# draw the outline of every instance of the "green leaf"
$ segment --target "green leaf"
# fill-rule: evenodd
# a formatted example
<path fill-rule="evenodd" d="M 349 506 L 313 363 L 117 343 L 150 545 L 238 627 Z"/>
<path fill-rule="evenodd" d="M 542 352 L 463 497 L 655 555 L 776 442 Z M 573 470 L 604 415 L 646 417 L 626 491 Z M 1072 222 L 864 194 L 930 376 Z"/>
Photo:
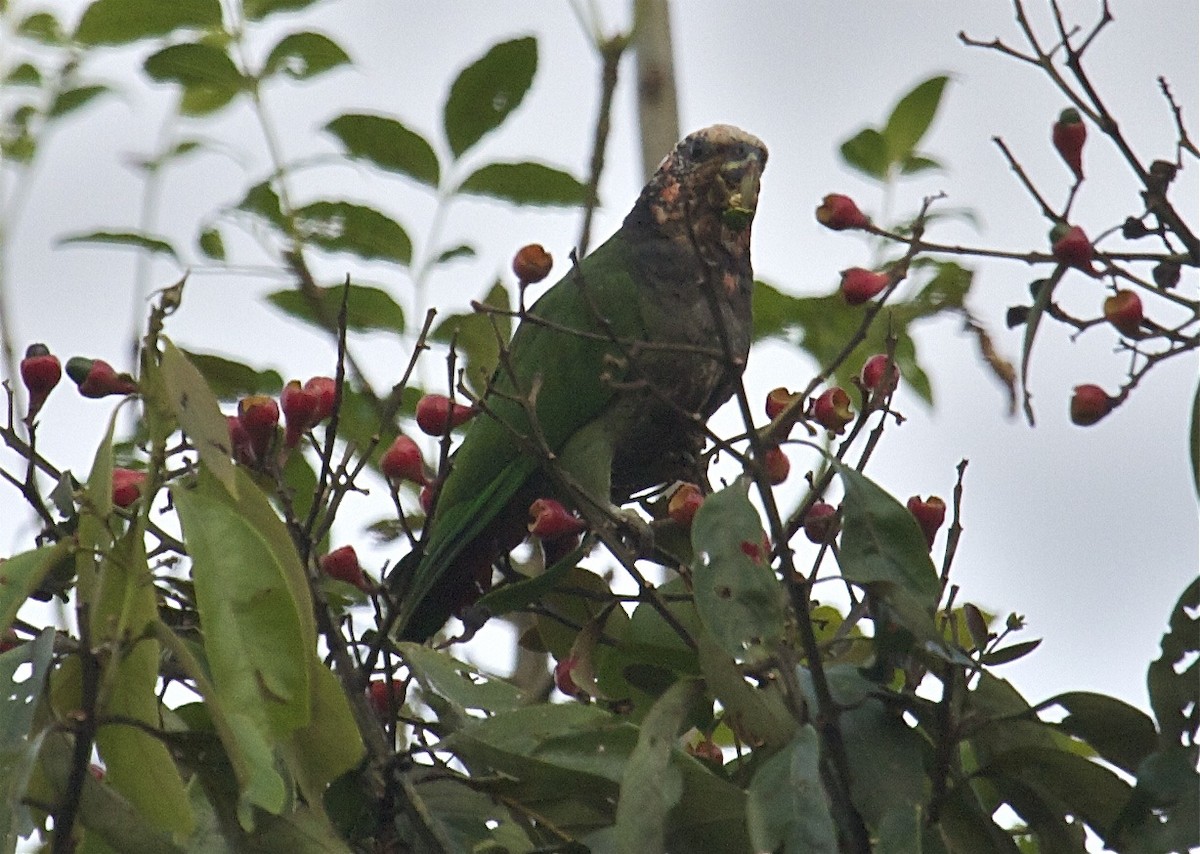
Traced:
<path fill-rule="evenodd" d="M 106 85 L 91 85 L 67 89 L 58 93 L 48 112 L 50 118 L 61 117 L 83 107 L 97 97 L 111 91 Z"/>
<path fill-rule="evenodd" d="M 346 693 L 337 677 L 326 667 L 313 650 L 308 657 L 312 684 L 312 706 L 309 723 L 293 734 L 286 749 L 289 767 L 297 778 L 308 803 L 319 809 L 326 787 L 334 780 L 358 765 L 365 751 Z"/>
<path fill-rule="evenodd" d="M 448 701 L 461 712 L 471 709 L 499 712 L 520 708 L 527 702 L 521 691 L 515 686 L 501 679 L 489 675 L 474 666 L 458 660 L 446 653 L 413 643 L 400 643 L 399 648 L 402 657 L 423 689 Z"/>
<path fill-rule="evenodd" d="M 585 185 L 566 172 L 535 162 L 495 163 L 484 166 L 468 177 L 460 187 L 460 192 L 486 196 L 520 205 L 543 206 L 570 206 L 582 204 L 586 198 L 587 191 Z"/>
<path fill-rule="evenodd" d="M 837 832 L 826 801 L 819 766 L 819 738 L 811 724 L 806 724 L 797 730 L 795 737 L 788 745 L 758 767 L 749 786 L 746 817 L 755 851 L 781 851 L 787 854 L 834 854 L 838 853 Z"/>
<path fill-rule="evenodd" d="M 38 705 L 53 659 L 55 631 L 49 626 L 31 640 L 0 654 L 0 728 L 0 751 L 8 755 L 28 744 Z M 29 668 L 28 677 L 17 681 L 15 676 L 23 668 Z M 4 563 L 6 572 L 15 558 Z M 43 548 L 46 552 L 58 547 L 53 546 Z M 5 808 L 10 803 L 4 800 Z M 1 631 L 8 630 L 6 625 Z"/>
<path fill-rule="evenodd" d="M 526 854 L 537 850 L 507 807 L 484 792 L 475 790 L 453 779 L 436 779 L 431 774 L 429 778 L 419 778 L 415 780 L 423 804 L 443 832 L 453 851 L 485 852 Z"/>
<path fill-rule="evenodd" d="M 1014 661 L 1034 651 L 1042 643 L 1041 638 L 1017 643 L 985 653 L 980 659 L 982 663 L 988 666 L 996 666 Z"/>
<path fill-rule="evenodd" d="M 902 174 L 907 175 L 917 174 L 928 171 L 941 171 L 945 169 L 940 161 L 929 157 L 914 154 L 907 157 L 900 163 L 900 170 Z"/>
<path fill-rule="evenodd" d="M 476 256 L 476 251 L 472 246 L 465 244 L 460 244 L 452 248 L 444 250 L 439 254 L 435 263 L 439 265 L 460 258 L 472 258 Z"/>
<path fill-rule="evenodd" d="M 166 255 L 180 264 L 180 257 L 168 240 L 162 237 L 139 232 L 102 231 L 102 230 L 66 236 L 57 241 L 58 245 L 91 244 L 131 247 L 145 251 L 149 253 Z"/>
<path fill-rule="evenodd" d="M 224 261 L 227 257 L 221 233 L 216 228 L 208 228 L 200 233 L 197 244 L 201 252 L 207 257 L 217 261 Z"/>
<path fill-rule="evenodd" d="M 117 793 L 114 787 L 100 783 L 90 774 L 83 774 L 82 792 L 71 792 L 72 796 L 78 796 L 78 821 L 88 831 L 89 849 L 118 851 L 125 854 L 183 854 L 184 849 L 173 843 L 170 836 L 152 827 L 130 802 Z M 54 732 L 46 736 L 40 756 L 41 775 L 56 801 L 67 795 L 73 763 L 73 745 L 66 733 Z"/>
<path fill-rule="evenodd" d="M 209 387 L 202 374 L 170 340 L 164 338 L 161 368 L 163 385 L 168 398 L 166 402 L 192 445 L 196 450 L 204 467 L 235 497 L 237 488 L 227 418 L 221 413 L 217 398 Z"/>
<path fill-rule="evenodd" d="M 403 332 L 405 327 L 403 310 L 388 293 L 378 288 L 351 284 L 347 308 L 347 328 L 353 331 L 385 330 Z M 279 291 L 269 294 L 266 299 L 278 308 L 295 317 L 320 328 L 333 328 L 329 325 L 335 322 L 341 305 L 342 297 L 342 287 L 322 288 L 319 295 L 319 309 L 308 296 L 295 289 Z"/>
<path fill-rule="evenodd" d="M 1132 793 L 1132 787 L 1112 772 L 1097 763 L 1071 752 L 1025 747 L 1002 753 L 978 772 L 992 781 L 1003 778 L 1036 793 L 1041 801 L 1061 816 L 1055 802 L 1061 802 L 1069 812 L 1082 819 L 1103 838 L 1113 826 Z"/>
<path fill-rule="evenodd" d="M 582 545 L 539 574 L 496 587 L 478 599 L 477 606 L 486 610 L 492 617 L 505 614 L 539 600 L 555 589 L 565 576 L 573 570 L 580 559 L 586 555 L 588 549 Z"/>
<path fill-rule="evenodd" d="M 124 44 L 144 39 L 164 36 L 179 28 L 214 29 L 221 27 L 222 17 L 219 0 L 173 0 L 167 3 L 154 0 L 96 0 L 86 10 L 80 20 L 74 35 L 75 40 L 90 45 L 109 45 Z"/>
<path fill-rule="evenodd" d="M 396 120 L 388 117 L 364 114 L 342 114 L 328 123 L 324 128 L 339 139 L 349 157 L 366 161 L 383 170 L 408 176 L 435 189 L 440 181 L 440 169 L 437 156 L 432 147 L 424 138 Z"/>
<path fill-rule="evenodd" d="M 1200 846 L 1200 774 L 1196 767 L 1195 748 L 1174 745 L 1153 753 L 1138 766 L 1136 787 L 1107 841 L 1113 849 L 1134 854 L 1158 854 L 1169 851 L 1193 851 Z"/>
<path fill-rule="evenodd" d="M 676 683 L 663 694 L 650 710 L 640 728 L 638 741 L 626 765 L 616 809 L 616 848 L 621 852 L 664 851 L 666 815 L 679 801 L 683 793 L 682 771 L 672 762 L 678 735 L 688 710 L 702 696 L 702 681 L 685 680 Z"/>
<path fill-rule="evenodd" d="M 231 101 L 245 87 L 245 80 L 225 50 L 209 43 L 182 43 L 167 47 L 148 57 L 143 64 L 144 69 L 154 81 L 180 84 L 185 90 L 181 106 L 184 113 L 191 115 L 202 115 L 216 111 Z"/>
<path fill-rule="evenodd" d="M 11 850 L 17 836 L 28 836 L 35 831 L 35 823 L 24 801 L 38 762 L 38 754 L 47 730 L 33 731 L 34 718 L 54 659 L 54 641 L 56 633 L 53 627 L 47 627 L 35 638 L 0 655 L 0 837 Z M 25 671 L 20 681 L 15 678 L 19 671 Z"/>
<path fill-rule="evenodd" d="M 924 767 L 923 736 L 905 723 L 899 712 L 890 710 L 879 700 L 872 698 L 842 713 L 839 720 L 849 764 L 851 799 L 879 843 L 875 849 L 880 854 L 904 854 L 920 850 L 920 837 L 928 782 Z"/>
<path fill-rule="evenodd" d="M 887 142 L 879 131 L 872 128 L 865 128 L 841 144 L 840 151 L 843 159 L 848 165 L 870 177 L 880 180 L 886 179 L 889 167 Z"/>
<path fill-rule="evenodd" d="M 931 612 L 936 605 L 941 591 L 938 573 L 930 557 L 927 543 L 916 520 L 908 509 L 866 477 L 835 459 L 829 461 L 842 480 L 844 489 L 843 508 L 843 527 L 839 559 L 843 574 L 853 583 L 883 591 L 898 590 L 908 593 L 923 607 Z"/>
<path fill-rule="evenodd" d="M 281 375 L 275 370 L 256 370 L 248 365 L 213 354 L 206 354 L 184 349 L 183 353 L 190 363 L 196 367 L 215 396 L 220 400 L 228 401 L 255 394 L 274 394 L 279 392 L 283 384 Z"/>
<path fill-rule="evenodd" d="M 46 575 L 69 551 L 66 541 L 54 545 L 46 546 L 12 556 L 3 563 L 4 584 L 0 584 L 0 636 L 4 635 L 12 624 L 19 610 L 39 586 Z"/>
<path fill-rule="evenodd" d="M 900 99 L 888 119 L 882 133 L 885 143 L 889 164 L 901 164 L 913 156 L 915 149 L 928 130 L 937 111 L 948 77 L 944 76 L 935 76 L 921 83 Z"/>
<path fill-rule="evenodd" d="M 537 45 L 535 37 L 527 36 L 495 45 L 481 58 L 462 71 L 452 85 L 442 113 L 444 130 L 453 155 L 458 158 L 489 132 L 498 127 L 521 102 L 531 85 L 537 66 Z"/>
<path fill-rule="evenodd" d="M 258 216 L 285 234 L 288 230 L 288 223 L 282 212 L 279 196 L 271 186 L 269 181 L 264 181 L 252 186 L 240 202 L 236 205 L 236 209 Z"/>
<path fill-rule="evenodd" d="M 299 208 L 295 213 L 295 232 L 302 240 L 330 251 L 350 253 L 367 260 L 384 260 L 406 265 L 412 260 L 412 245 L 407 233 L 400 224 L 371 207 L 343 201 L 318 201 Z"/>
<path fill-rule="evenodd" d="M 594 706 L 575 704 L 535 704 L 502 712 L 482 720 L 477 720 L 443 740 L 440 745 L 473 763 L 478 762 L 515 778 L 520 784 L 521 799 L 563 797 L 582 799 L 615 800 L 628 758 L 636 744 L 639 729 Z"/>
<path fill-rule="evenodd" d="M 1195 655 L 1200 651 L 1200 598 L 1200 578 L 1188 585 L 1169 617 L 1169 629 L 1161 639 L 1161 656 L 1148 667 L 1147 678 L 1151 707 L 1158 722 L 1163 745 L 1196 744 L 1198 719 L 1195 710 L 1200 707 L 1200 681 L 1197 677 L 1200 668 Z"/>
<path fill-rule="evenodd" d="M 861 308 L 851 306 L 837 293 L 819 297 L 793 297 L 764 282 L 757 281 L 753 293 L 753 339 L 778 338 L 802 347 L 822 366 L 829 367 L 859 327 L 862 316 Z M 853 389 L 853 380 L 869 356 L 886 351 L 886 339 L 890 330 L 897 337 L 893 356 L 900 370 L 903 383 L 927 402 L 932 402 L 932 391 L 929 380 L 918 359 L 914 339 L 909 330 L 911 320 L 956 311 L 956 301 L 963 297 L 954 288 L 969 288 L 973 276 L 968 269 L 965 276 L 937 273 L 922 292 L 909 301 L 891 301 L 887 310 L 892 323 L 880 322 L 873 323 L 861 345 L 834 372 L 831 380 L 847 389 Z"/>
<path fill-rule="evenodd" d="M 318 0 L 243 0 L 242 7 L 247 19 L 253 21 L 261 20 L 274 13 L 300 10 L 314 4 Z"/>
<path fill-rule="evenodd" d="M 478 311 L 464 314 L 450 315 L 435 327 L 432 333 L 433 340 L 445 343 L 454 340 L 458 352 L 465 360 L 465 378 L 476 394 L 483 394 L 498 364 L 499 358 L 500 338 L 506 343 L 511 336 L 511 318 L 504 315 L 488 315 Z M 482 302 L 486 305 L 505 311 L 510 310 L 511 304 L 508 292 L 501 281 L 497 281 L 488 292 Z"/>
<path fill-rule="evenodd" d="M 215 694 L 205 699 L 218 705 L 230 728 L 222 737 L 235 763 L 244 802 L 278 815 L 286 806 L 287 790 L 275 766 L 272 746 L 310 721 L 310 660 L 315 648 L 315 627 L 303 569 L 283 523 L 277 518 L 268 500 L 243 471 L 238 471 L 237 501 L 203 469 L 193 487 L 175 483 L 170 489 L 191 558 L 197 605 L 204 630 L 204 647 Z"/>
<path fill-rule="evenodd" d="M 157 597 L 145 551 L 145 534 L 141 515 L 103 560 L 91 622 L 93 647 L 114 650 L 105 665 L 102 681 L 108 688 L 98 714 L 140 722 L 150 729 L 160 726 L 160 707 L 157 691 L 161 647 L 150 631 L 157 618 Z M 124 723 L 101 725 L 96 734 L 96 746 L 106 766 L 106 782 L 122 794 L 149 824 L 168 833 L 188 835 L 195 824 L 184 784 L 167 744 L 144 729 Z"/>
<path fill-rule="evenodd" d="M 1105 759 L 1130 774 L 1136 774 L 1138 765 L 1157 747 L 1157 734 L 1153 721 L 1143 712 L 1114 697 L 1088 692 L 1067 692 L 1036 705 L 1035 712 L 1058 706 L 1067 711 L 1068 715 L 1056 724 L 1059 729 L 1085 741 Z"/>
<path fill-rule="evenodd" d="M 707 688 L 721 704 L 728 719 L 737 721 L 739 735 L 749 743 L 762 746 L 769 753 L 784 748 L 793 737 L 797 727 L 797 723 L 784 700 L 778 680 L 768 680 L 757 686 L 752 686 L 746 679 L 742 670 L 728 653 L 721 649 L 706 632 L 697 637 L 700 664 Z"/>
<path fill-rule="evenodd" d="M 39 87 L 42 82 L 42 76 L 37 67 L 28 62 L 22 62 L 11 69 L 4 78 L 3 83 L 9 86 L 27 86 Z"/>
<path fill-rule="evenodd" d="M 62 44 L 65 40 L 65 35 L 57 18 L 49 12 L 35 12 L 22 19 L 16 27 L 16 34 L 33 40 L 52 45 Z"/>
<path fill-rule="evenodd" d="M 770 555 L 759 515 L 748 499 L 749 480 L 742 477 L 731 486 L 707 497 L 696 514 L 691 531 L 695 560 L 693 567 L 696 609 L 707 630 L 726 652 L 740 660 L 745 659 L 752 648 L 771 644 L 784 635 L 785 604 L 781 587 L 770 567 Z"/>
<path fill-rule="evenodd" d="M 1042 318 L 1052 302 L 1053 292 L 1065 273 L 1066 267 L 1059 264 L 1050 278 L 1036 281 L 1036 296 L 1026 318 L 1023 338 L 1020 371 L 1020 385 L 1025 397 L 1024 411 L 1031 426 L 1035 423 L 1029 390 L 1028 379 L 1031 363 L 1032 349 Z"/>
<path fill-rule="evenodd" d="M 298 32 L 286 35 L 272 48 L 266 60 L 262 76 L 266 77 L 278 73 L 283 73 L 297 80 L 310 79 L 339 66 L 352 63 L 350 58 L 338 44 L 326 36 L 312 32 Z"/>

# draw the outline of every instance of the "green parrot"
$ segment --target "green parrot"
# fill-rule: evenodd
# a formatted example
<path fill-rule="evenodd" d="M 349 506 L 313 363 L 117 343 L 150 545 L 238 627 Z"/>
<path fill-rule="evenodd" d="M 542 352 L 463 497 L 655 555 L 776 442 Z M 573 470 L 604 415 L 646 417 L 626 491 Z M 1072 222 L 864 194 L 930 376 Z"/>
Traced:
<path fill-rule="evenodd" d="M 530 504 L 539 497 L 553 497 L 577 509 L 584 500 L 606 509 L 627 502 L 633 494 L 686 475 L 704 444 L 702 425 L 731 395 L 745 365 L 751 338 L 751 227 L 768 150 L 759 139 L 735 127 L 720 124 L 690 134 L 663 160 L 616 234 L 579 262 L 526 311 L 481 402 L 483 413 L 471 421 L 440 490 L 421 549 L 399 563 L 389 581 L 401 598 L 395 632 L 401 639 L 422 642 L 439 630 L 450 616 L 490 587 L 493 562 L 524 539 Z M 549 474 L 549 455 L 561 477 Z"/>

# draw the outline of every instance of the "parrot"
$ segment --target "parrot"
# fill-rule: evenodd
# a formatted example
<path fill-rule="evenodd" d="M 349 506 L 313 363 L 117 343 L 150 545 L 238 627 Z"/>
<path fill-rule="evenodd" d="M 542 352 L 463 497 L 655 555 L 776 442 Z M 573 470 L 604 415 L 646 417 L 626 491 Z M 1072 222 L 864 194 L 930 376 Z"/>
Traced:
<path fill-rule="evenodd" d="M 525 539 L 529 507 L 538 498 L 551 497 L 577 509 L 584 500 L 604 510 L 615 509 L 639 492 L 680 479 L 704 447 L 703 424 L 733 393 L 745 367 L 751 341 L 751 230 L 768 150 L 758 138 L 732 125 L 715 125 L 689 134 L 664 158 L 614 235 L 583 258 L 526 310 L 481 400 L 444 478 L 420 545 L 396 565 L 388 581 L 399 597 L 394 633 L 402 641 L 424 642 L 440 630 L 451 616 L 490 588 L 493 562 Z"/>

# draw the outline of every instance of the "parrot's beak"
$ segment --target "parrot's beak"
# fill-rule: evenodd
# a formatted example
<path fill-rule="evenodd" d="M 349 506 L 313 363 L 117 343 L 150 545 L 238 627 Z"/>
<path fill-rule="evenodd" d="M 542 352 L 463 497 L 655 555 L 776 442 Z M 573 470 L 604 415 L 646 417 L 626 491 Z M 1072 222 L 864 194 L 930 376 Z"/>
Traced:
<path fill-rule="evenodd" d="M 727 223 L 733 227 L 738 228 L 753 217 L 758 199 L 760 178 L 763 166 L 760 155 L 755 151 L 741 159 L 728 162 L 721 167 L 720 174 L 727 200 L 724 217 Z"/>

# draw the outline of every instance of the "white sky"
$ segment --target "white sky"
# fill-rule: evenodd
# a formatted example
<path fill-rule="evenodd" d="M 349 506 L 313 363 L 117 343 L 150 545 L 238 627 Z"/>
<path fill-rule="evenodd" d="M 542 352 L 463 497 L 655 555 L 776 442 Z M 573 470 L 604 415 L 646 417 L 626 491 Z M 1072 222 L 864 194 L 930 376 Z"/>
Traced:
<path fill-rule="evenodd" d="M 1000 670 L 1033 702 L 1066 690 L 1100 690 L 1146 706 L 1144 678 L 1173 603 L 1197 570 L 1197 512 L 1187 464 L 1187 421 L 1196 380 L 1196 359 L 1178 359 L 1152 372 L 1128 403 L 1095 428 L 1073 428 L 1065 413 L 1072 386 L 1093 381 L 1115 391 L 1128 366 L 1110 329 L 1099 327 L 1074 342 L 1053 322 L 1042 327 L 1032 372 L 1038 428 L 1005 417 L 1004 397 L 976 360 L 974 344 L 949 321 L 924 324 L 917 340 L 938 401 L 930 411 L 902 388 L 897 402 L 909 421 L 888 434 L 867 473 L 902 500 L 914 493 L 950 496 L 956 462 L 968 457 L 963 537 L 953 573 L 965 599 L 994 611 L 1025 613 L 1031 627 L 1021 638 L 1046 638 L 1034 656 Z M 828 292 L 841 269 L 870 259 L 865 241 L 818 228 L 811 212 L 825 192 L 848 192 L 871 214 L 881 210 L 879 191 L 839 165 L 836 145 L 866 123 L 880 124 L 899 95 L 936 72 L 952 75 L 941 113 L 923 147 L 949 170 L 898 186 L 893 210 L 912 212 L 925 194 L 945 190 L 949 206 L 973 208 L 984 231 L 948 224 L 933 228 L 931 239 L 1023 250 L 1044 248 L 1048 228 L 990 140 L 1000 134 L 1053 203 L 1066 196 L 1068 173 L 1049 144 L 1049 127 L 1065 103 L 1041 74 L 992 52 L 962 47 L 957 32 L 1022 44 L 1008 2 L 729 3 L 693 0 L 677 5 L 674 21 L 682 127 L 687 130 L 720 121 L 744 126 L 770 146 L 753 247 L 757 276 L 798 295 Z M 567 4 L 461 2 L 440 4 L 347 0 L 320 4 L 307 16 L 272 19 L 271 33 L 304 25 L 333 35 L 357 65 L 305 85 L 278 84 L 266 97 L 289 160 L 333 150 L 319 128 L 339 112 L 384 111 L 437 140 L 443 95 L 457 71 L 499 40 L 530 32 L 539 36 L 540 65 L 533 91 L 504 127 L 471 154 L 472 163 L 529 157 L 585 172 L 597 99 L 598 64 Z M 151 151 L 171 102 L 167 90 L 130 77 L 129 51 L 111 51 L 90 68 L 123 91 L 64 123 L 46 149 L 7 258 L 18 348 L 43 340 L 61 357 L 91 354 L 124 366 L 134 301 L 134 257 L 119 251 L 53 247 L 56 237 L 95 228 L 130 228 L 138 221 L 141 186 L 125 160 Z M 1200 137 L 1197 85 L 1197 9 L 1194 0 L 1116 1 L 1116 20 L 1088 54 L 1088 70 L 1143 162 L 1173 156 L 1174 126 L 1154 78 L 1168 76 L 1194 139 Z M 332 372 L 333 347 L 322 337 L 283 319 L 259 297 L 281 285 L 258 276 L 196 273 L 167 332 L 183 346 L 224 353 L 293 378 Z M 445 247 L 466 239 L 481 251 L 478 260 L 448 267 L 430 281 L 429 300 L 457 311 L 506 270 L 515 247 L 541 241 L 563 265 L 578 230 L 578 215 L 469 201 L 452 207 L 441 237 Z M 202 131 L 224 152 L 193 157 L 166 174 L 156 230 L 190 247 L 199 223 L 267 173 L 263 141 L 244 101 L 208 121 L 169 132 Z M 296 184 L 300 196 L 372 201 L 402 221 L 421 250 L 434 205 L 413 184 L 342 166 L 308 169 Z M 1076 219 L 1092 235 L 1138 211 L 1137 188 L 1114 148 L 1092 128 Z M 80 400 L 68 386 L 53 394 L 42 418 L 41 451 L 62 465 L 85 474 L 111 408 L 106 403 Z M 596 235 L 601 238 L 617 225 L 640 187 L 630 62 L 617 99 Z M 1027 283 L 1038 275 L 1019 265 L 980 262 L 970 309 L 989 325 L 1003 354 L 1017 358 L 1021 333 L 1003 328 L 1004 308 L 1027 299 Z M 754 352 L 747 376 L 754 400 L 776 385 L 804 386 L 815 368 L 777 344 Z M 376 334 L 354 340 L 381 385 L 397 380 L 407 355 L 395 341 Z M 0 551 L 28 549 L 34 528 L 11 490 L 0 494 Z M 349 269 L 410 302 L 410 283 L 392 268 L 362 266 L 337 256 L 319 267 L 333 281 Z M 1070 274 L 1059 293 L 1077 315 L 1096 315 L 1103 296 L 1097 284 Z M 1173 197 L 1194 229 L 1197 224 L 1197 163 L 1189 161 Z M 233 260 L 262 263 L 254 245 L 226 235 Z M 624 22 L 626 3 L 597 2 L 601 17 L 613 29 Z M 1066 1 L 1066 13 L 1091 26 L 1096 4 Z M 354 510 L 368 521 L 385 512 L 378 491 Z M 178 271 L 156 261 L 151 285 L 174 282 Z M 1197 298 L 1195 269 L 1186 271 L 1178 292 Z M 349 521 L 335 543 L 366 540 Z M 1047 15 L 1030 0 L 1048 39 Z M 59 2 L 72 18 L 84 5 Z M 1164 309 L 1147 299 L 1151 318 Z"/>

